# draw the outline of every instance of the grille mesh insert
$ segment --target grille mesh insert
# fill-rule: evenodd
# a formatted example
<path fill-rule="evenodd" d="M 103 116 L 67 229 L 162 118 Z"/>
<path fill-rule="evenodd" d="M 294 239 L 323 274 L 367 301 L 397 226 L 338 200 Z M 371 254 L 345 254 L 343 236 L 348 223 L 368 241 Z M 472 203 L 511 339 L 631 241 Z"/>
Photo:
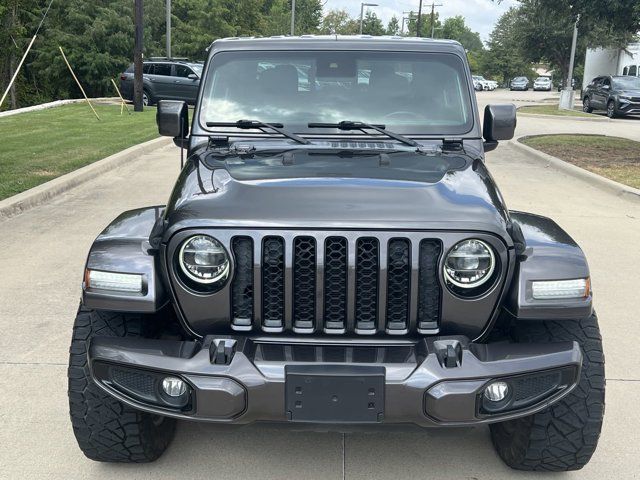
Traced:
<path fill-rule="evenodd" d="M 263 242 L 262 263 L 262 290 L 263 324 L 267 327 L 283 327 L 284 323 L 284 271 L 285 267 L 284 260 L 284 240 L 279 237 L 265 237 Z"/>
<path fill-rule="evenodd" d="M 418 323 L 418 328 L 425 329 L 434 329 L 438 327 L 438 323 L 440 311 L 440 304 L 441 290 L 437 275 L 437 267 L 442 248 L 440 241 L 432 239 L 423 239 L 420 243 L 419 254 Z"/>
<path fill-rule="evenodd" d="M 346 316 L 347 290 L 347 243 L 346 238 L 340 237 L 327 237 L 325 245 L 324 309 L 325 328 L 332 329 L 343 329 Z"/>
<path fill-rule="evenodd" d="M 294 241 L 293 284 L 293 310 L 294 326 L 298 328 L 313 328 L 314 324 L 316 304 L 316 243 L 314 237 L 296 237 Z"/>
<path fill-rule="evenodd" d="M 111 371 L 111 377 L 114 382 L 125 389 L 132 391 L 140 395 L 146 396 L 150 396 L 154 395 L 155 381 L 153 376 L 131 370 L 119 368 L 113 368 Z"/>
<path fill-rule="evenodd" d="M 376 238 L 368 237 L 358 239 L 356 249 L 356 290 L 355 295 L 356 311 L 355 315 L 356 321 L 356 328 L 360 330 L 375 330 L 378 316 L 378 288 L 379 266 L 379 243 Z"/>
<path fill-rule="evenodd" d="M 235 260 L 235 274 L 233 279 L 232 288 L 233 324 L 240 326 L 251 326 L 253 315 L 253 240 L 249 237 L 237 237 L 233 239 L 232 248 Z"/>
<path fill-rule="evenodd" d="M 393 239 L 389 242 L 388 251 L 387 305 L 386 312 L 388 330 L 403 330 L 407 328 L 407 322 L 409 311 L 410 277 L 411 270 L 410 261 L 410 245 L 407 239 Z"/>

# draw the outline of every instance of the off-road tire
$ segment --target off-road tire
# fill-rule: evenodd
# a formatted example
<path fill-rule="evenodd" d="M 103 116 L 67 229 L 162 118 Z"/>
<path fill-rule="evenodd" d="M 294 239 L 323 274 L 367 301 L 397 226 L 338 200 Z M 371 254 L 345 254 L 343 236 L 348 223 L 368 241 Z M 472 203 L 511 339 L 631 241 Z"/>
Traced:
<path fill-rule="evenodd" d="M 91 378 L 87 362 L 87 349 L 90 339 L 95 336 L 134 337 L 145 336 L 145 317 L 131 314 L 95 311 L 86 309 L 81 306 L 78 311 L 74 325 L 68 372 L 68 390 L 71 420 L 74 433 L 80 448 L 87 457 L 93 460 L 107 462 L 141 463 L 154 461 L 163 453 L 173 438 L 175 427 L 175 420 L 138 411 L 121 403 L 100 389 Z"/>
<path fill-rule="evenodd" d="M 580 382 L 570 394 L 548 408 L 528 417 L 490 425 L 492 440 L 498 454 L 507 465 L 518 470 L 553 471 L 578 470 L 588 463 L 596 448 L 603 422 L 605 390 L 604 357 L 596 314 L 579 321 L 520 322 L 514 330 L 515 341 L 525 343 L 539 343 L 563 341 L 578 341 L 583 353 L 583 360 Z"/>

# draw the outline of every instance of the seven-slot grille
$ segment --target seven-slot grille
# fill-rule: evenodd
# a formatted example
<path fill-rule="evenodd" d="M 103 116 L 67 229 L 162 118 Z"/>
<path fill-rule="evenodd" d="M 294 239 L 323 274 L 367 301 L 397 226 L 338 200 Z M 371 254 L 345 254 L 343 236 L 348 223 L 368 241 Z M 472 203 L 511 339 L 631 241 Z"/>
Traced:
<path fill-rule="evenodd" d="M 235 270 L 231 285 L 232 327 L 237 330 L 255 329 L 274 333 L 288 331 L 299 333 L 324 332 L 330 334 L 354 333 L 364 335 L 380 332 L 397 335 L 413 332 L 433 334 L 438 332 L 440 313 L 441 288 L 437 271 L 442 245 L 438 239 L 378 238 L 374 235 L 351 237 L 329 235 L 325 237 L 268 235 L 261 238 L 237 236 L 230 242 L 235 262 Z"/>

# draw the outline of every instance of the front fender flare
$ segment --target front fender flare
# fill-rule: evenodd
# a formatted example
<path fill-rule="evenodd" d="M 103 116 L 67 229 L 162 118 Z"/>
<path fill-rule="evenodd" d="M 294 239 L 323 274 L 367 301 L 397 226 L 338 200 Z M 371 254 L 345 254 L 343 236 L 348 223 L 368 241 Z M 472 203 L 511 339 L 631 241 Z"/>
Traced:
<path fill-rule="evenodd" d="M 168 302 L 167 290 L 162 279 L 155 252 L 149 243 L 149 236 L 156 222 L 164 213 L 164 205 L 126 211 L 109 224 L 96 239 L 91 247 L 86 264 L 85 273 L 87 269 L 124 273 L 143 274 L 143 290 L 142 294 L 89 289 L 84 278 L 82 285 L 82 303 L 88 308 L 103 310 L 150 313 L 156 312 Z"/>
<path fill-rule="evenodd" d="M 515 317 L 520 320 L 545 320 L 578 319 L 590 316 L 593 312 L 591 295 L 581 299 L 562 299 L 544 300 L 532 299 L 532 282 L 536 280 L 564 280 L 590 277 L 588 264 L 585 255 L 578 245 L 562 228 L 549 218 L 528 213 L 510 211 L 512 221 L 519 226 L 522 231 L 526 247 L 524 253 L 518 257 L 513 280 L 506 301 L 505 308 Z"/>

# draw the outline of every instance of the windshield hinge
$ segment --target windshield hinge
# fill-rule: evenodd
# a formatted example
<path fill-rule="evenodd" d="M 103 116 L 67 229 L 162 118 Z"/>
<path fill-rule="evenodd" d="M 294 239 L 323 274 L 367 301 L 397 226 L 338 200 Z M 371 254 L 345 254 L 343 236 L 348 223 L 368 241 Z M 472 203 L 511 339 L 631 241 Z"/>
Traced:
<path fill-rule="evenodd" d="M 452 150 L 454 151 L 463 150 L 463 139 L 455 137 L 446 137 L 442 139 L 443 150 Z"/>
<path fill-rule="evenodd" d="M 225 136 L 210 136 L 208 142 L 208 148 L 213 149 L 229 149 L 229 137 Z"/>

